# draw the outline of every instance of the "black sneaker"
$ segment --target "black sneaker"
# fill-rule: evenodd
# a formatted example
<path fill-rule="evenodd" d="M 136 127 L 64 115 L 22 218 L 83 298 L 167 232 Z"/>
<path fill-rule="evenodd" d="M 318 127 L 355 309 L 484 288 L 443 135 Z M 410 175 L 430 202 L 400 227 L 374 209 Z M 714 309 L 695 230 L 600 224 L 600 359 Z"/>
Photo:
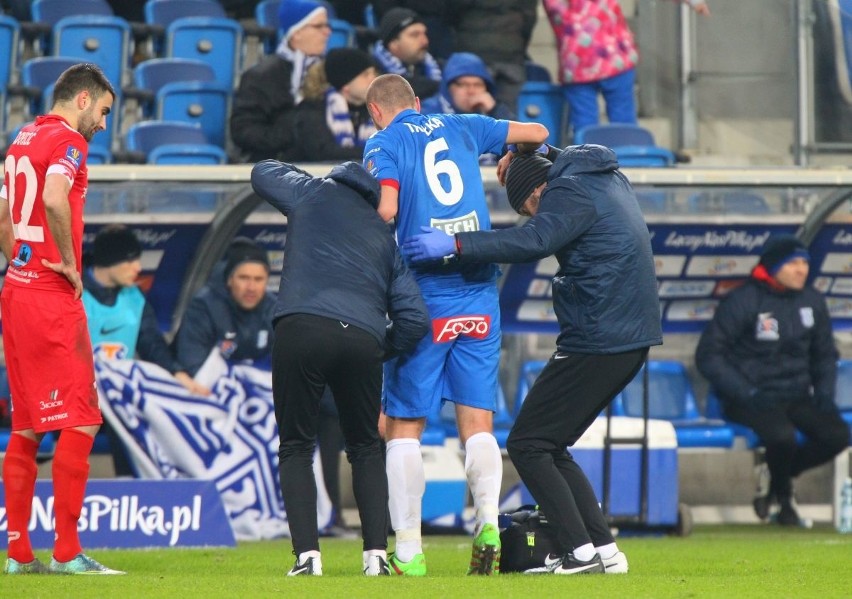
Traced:
<path fill-rule="evenodd" d="M 288 572 L 287 576 L 297 576 L 301 575 L 322 576 L 322 565 L 320 557 L 308 557 L 300 563 L 297 558 L 297 560 L 292 569 Z"/>
<path fill-rule="evenodd" d="M 574 557 L 573 553 L 568 553 L 562 556 L 550 554 L 545 559 L 545 565 L 550 573 L 563 575 L 574 574 L 604 574 L 606 570 L 600 555 L 596 553 L 594 557 L 588 561 L 581 561 Z"/>
<path fill-rule="evenodd" d="M 809 529 L 813 527 L 813 522 L 809 519 L 801 518 L 796 509 L 792 501 L 787 502 L 783 502 L 775 520 L 779 525 L 786 526 L 797 527 Z"/>
<path fill-rule="evenodd" d="M 775 500 L 774 495 L 769 491 L 770 481 L 770 474 L 766 462 L 758 464 L 755 468 L 755 474 L 757 481 L 757 488 L 753 504 L 755 513 L 760 520 L 764 521 L 768 520 L 772 506 Z"/>

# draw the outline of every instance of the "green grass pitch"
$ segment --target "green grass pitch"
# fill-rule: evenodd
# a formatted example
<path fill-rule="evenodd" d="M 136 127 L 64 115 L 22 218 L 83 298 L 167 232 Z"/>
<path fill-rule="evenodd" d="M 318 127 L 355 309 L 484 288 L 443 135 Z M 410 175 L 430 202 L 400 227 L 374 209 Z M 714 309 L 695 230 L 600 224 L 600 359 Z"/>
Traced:
<path fill-rule="evenodd" d="M 792 597 L 852 598 L 852 535 L 840 535 L 827 526 L 805 531 L 756 526 L 697 526 L 689 537 L 623 537 L 617 540 L 630 559 L 629 575 L 592 576 L 504 575 L 487 578 L 465 576 L 471 540 L 462 536 L 424 536 L 429 575 L 425 578 L 365 578 L 361 573 L 361 542 L 322 538 L 324 577 L 286 578 L 285 573 L 294 564 L 288 540 L 242 543 L 236 548 L 129 550 L 92 550 L 88 553 L 109 567 L 127 570 L 127 576 L 113 577 L 51 576 L 4 576 L 0 585 L 0 597 L 19 597 L 28 599 L 65 597 L 123 599 L 150 597 L 177 599 L 231 597 L 379 598 L 516 597 L 528 599 L 562 597 L 582 599 L 604 597 L 608 599 L 710 597 L 738 598 L 763 597 L 774 599 Z M 36 551 L 40 559 L 50 559 L 46 551 Z"/>

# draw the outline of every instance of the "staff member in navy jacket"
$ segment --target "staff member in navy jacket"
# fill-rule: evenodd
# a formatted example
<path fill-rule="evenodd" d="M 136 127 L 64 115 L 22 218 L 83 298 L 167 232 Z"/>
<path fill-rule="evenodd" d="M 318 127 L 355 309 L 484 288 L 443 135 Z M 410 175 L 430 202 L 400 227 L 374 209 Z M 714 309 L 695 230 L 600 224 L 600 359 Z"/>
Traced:
<path fill-rule="evenodd" d="M 790 235 L 777 235 L 766 241 L 759 262 L 744 285 L 731 292 L 719 305 L 699 341 L 696 351 L 696 366 L 718 393 L 725 417 L 753 429 L 765 447 L 765 457 L 770 479 L 769 485 L 761 489 L 753 503 L 759 519 L 766 520 L 774 503 L 781 504 L 776 519 L 778 524 L 795 526 L 805 524 L 795 509 L 791 479 L 807 470 L 830 460 L 849 445 L 849 431 L 834 402 L 838 355 L 833 338 L 831 320 L 825 300 L 815 289 L 806 286 L 809 270 L 809 254 L 801 241 Z M 797 429 L 805 434 L 806 440 L 800 447 L 796 441 Z"/>
<path fill-rule="evenodd" d="M 254 166 L 251 181 L 256 193 L 288 217 L 288 230 L 280 288 L 273 318 L 276 339 L 287 341 L 273 345 L 273 395 L 280 440 L 280 476 L 296 561 L 288 575 L 322 575 L 316 516 L 316 488 L 312 468 L 320 398 L 326 384 L 331 388 L 340 416 L 348 459 L 352 465 L 354 493 L 362 525 L 364 574 L 387 575 L 388 489 L 378 430 L 383 360 L 411 349 L 428 332 L 429 318 L 417 284 L 402 259 L 390 230 L 378 214 L 379 183 L 355 161 L 334 167 L 326 177 L 316 178 L 290 164 L 267 160 Z"/>
<path fill-rule="evenodd" d="M 662 344 L 659 303 L 649 233 L 630 183 L 618 169 L 616 157 L 610 149 L 596 145 L 581 145 L 559 150 L 549 147 L 548 159 L 536 153 L 507 154 L 498 166 L 498 173 L 509 163 L 505 178 L 509 202 L 518 213 L 531 217 L 523 226 L 490 231 L 459 233 L 452 237 L 434 228 L 405 242 L 404 253 L 414 261 L 428 261 L 454 253 L 461 262 L 523 263 L 555 255 L 560 267 L 553 281 L 553 304 L 560 328 L 556 350 L 527 395 L 507 442 L 508 452 L 522 479 L 556 530 L 564 554 L 547 558 L 548 571 L 558 574 L 628 572 L 627 558 L 618 549 L 588 479 L 566 449 L 575 443 L 599 414 L 638 372 L 651 346 Z M 531 150 L 519 144 L 519 150 Z"/>

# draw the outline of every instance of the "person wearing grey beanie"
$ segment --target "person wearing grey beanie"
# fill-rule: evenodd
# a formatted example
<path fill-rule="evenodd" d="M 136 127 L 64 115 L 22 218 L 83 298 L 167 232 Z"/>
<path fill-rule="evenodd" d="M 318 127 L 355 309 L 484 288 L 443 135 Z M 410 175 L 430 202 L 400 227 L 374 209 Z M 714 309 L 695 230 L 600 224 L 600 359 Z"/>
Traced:
<path fill-rule="evenodd" d="M 599 145 L 580 145 L 547 152 L 555 161 L 536 156 L 507 154 L 498 166 L 498 177 L 504 172 L 510 204 L 518 213 L 531 217 L 521 226 L 491 231 L 471 231 L 449 236 L 436 228 L 403 242 L 403 252 L 415 266 L 454 253 L 460 264 L 485 262 L 520 263 L 556 256 L 559 267 L 553 282 L 553 308 L 560 328 L 556 350 L 526 397 L 507 440 L 507 451 L 525 485 L 556 530 L 561 552 L 546 559 L 548 572 L 557 574 L 628 572 L 627 557 L 617 546 L 584 471 L 564 450 L 575 444 L 595 418 L 634 377 L 646 359 L 651 346 L 662 344 L 659 298 L 649 232 L 630 183 L 620 171 L 614 151 Z"/>

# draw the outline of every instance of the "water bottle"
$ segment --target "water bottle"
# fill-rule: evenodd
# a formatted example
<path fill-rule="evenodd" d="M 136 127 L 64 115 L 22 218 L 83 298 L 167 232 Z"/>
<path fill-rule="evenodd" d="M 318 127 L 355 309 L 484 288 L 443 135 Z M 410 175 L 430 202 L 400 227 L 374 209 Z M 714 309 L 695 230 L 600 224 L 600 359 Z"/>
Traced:
<path fill-rule="evenodd" d="M 841 491 L 840 506 L 840 517 L 838 525 L 838 532 L 846 534 L 852 534 L 852 478 L 847 478 L 845 481 Z"/>

